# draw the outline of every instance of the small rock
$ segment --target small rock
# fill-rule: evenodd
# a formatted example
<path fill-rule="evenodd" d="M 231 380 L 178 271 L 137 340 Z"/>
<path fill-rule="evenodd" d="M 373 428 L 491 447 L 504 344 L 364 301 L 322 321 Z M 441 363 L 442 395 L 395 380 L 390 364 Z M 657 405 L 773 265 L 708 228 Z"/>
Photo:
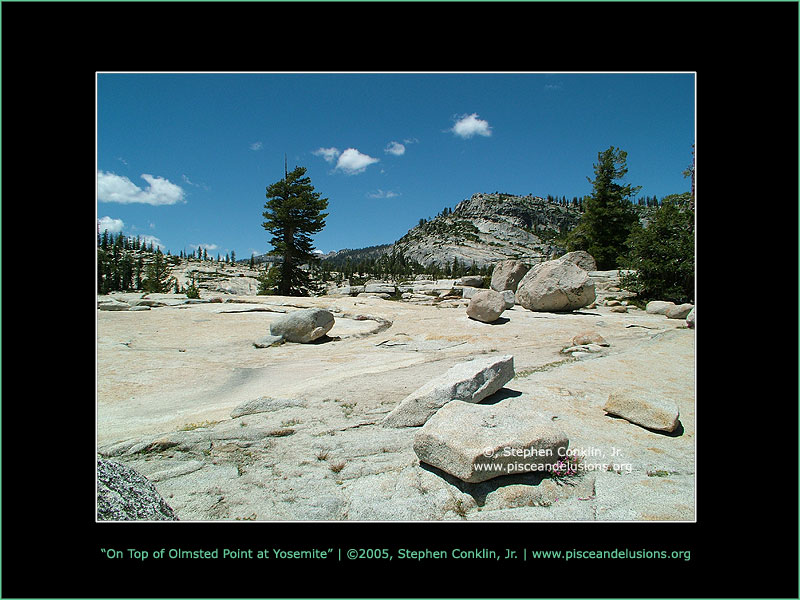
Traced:
<path fill-rule="evenodd" d="M 620 301 L 616 300 L 605 300 L 603 305 L 610 307 L 617 306 L 621 305 Z"/>
<path fill-rule="evenodd" d="M 607 413 L 621 417 L 630 422 L 646 428 L 661 431 L 672 432 L 677 428 L 680 414 L 678 406 L 672 401 L 654 393 L 641 390 L 626 390 L 611 393 L 603 408 Z"/>
<path fill-rule="evenodd" d="M 665 314 L 667 318 L 672 319 L 686 319 L 690 312 L 693 310 L 694 306 L 693 304 L 686 303 L 679 305 L 670 307 L 666 309 Z"/>
<path fill-rule="evenodd" d="M 264 348 L 281 345 L 286 341 L 282 335 L 269 335 L 252 343 L 257 348 Z"/>
<path fill-rule="evenodd" d="M 629 312 L 627 306 L 619 305 L 617 306 L 613 306 L 610 308 L 610 312 L 619 313 L 625 313 Z"/>
<path fill-rule="evenodd" d="M 692 309 L 688 315 L 687 314 L 686 321 L 687 327 L 692 328 L 696 327 L 695 326 L 695 308 L 692 308 Z"/>
<path fill-rule="evenodd" d="M 593 331 L 586 331 L 575 335 L 572 339 L 572 344 L 575 346 L 592 344 L 596 344 L 600 346 L 607 346 L 611 345 L 598 333 Z"/>
<path fill-rule="evenodd" d="M 382 424 L 387 427 L 406 427 L 422 425 L 444 405 L 454 400 L 459 400 L 471 403 L 477 403 L 500 389 L 514 377 L 513 355 L 478 358 L 456 365 L 439 377 L 430 381 L 410 394 L 384 418 Z"/>
<path fill-rule="evenodd" d="M 467 308 L 466 312 L 469 318 L 486 323 L 490 323 L 496 321 L 504 311 L 506 307 L 506 301 L 502 294 L 490 289 L 479 291 L 473 295 Z"/>

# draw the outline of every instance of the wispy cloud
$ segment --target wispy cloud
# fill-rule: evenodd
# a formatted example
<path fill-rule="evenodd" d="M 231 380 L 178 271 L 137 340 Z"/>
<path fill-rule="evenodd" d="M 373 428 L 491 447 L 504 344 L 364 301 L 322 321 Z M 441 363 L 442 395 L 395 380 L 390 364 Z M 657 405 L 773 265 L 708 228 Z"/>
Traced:
<path fill-rule="evenodd" d="M 335 169 L 340 170 L 349 175 L 358 174 L 364 172 L 369 165 L 379 162 L 379 159 L 364 154 L 354 148 L 348 148 L 339 155 Z"/>
<path fill-rule="evenodd" d="M 256 141 L 258 142 L 251 143 L 249 147 L 251 149 L 249 150 L 257 151 L 263 148 L 263 143 L 260 141 Z"/>
<path fill-rule="evenodd" d="M 459 116 L 450 131 L 456 135 L 464 139 L 468 139 L 476 135 L 487 137 L 492 136 L 492 130 L 487 120 L 479 119 L 477 113 Z"/>
<path fill-rule="evenodd" d="M 405 152 L 406 149 L 404 145 L 396 141 L 391 141 L 384 150 L 385 153 L 390 154 L 397 156 L 402 156 Z"/>
<path fill-rule="evenodd" d="M 158 248 L 164 251 L 165 247 L 163 243 L 162 243 L 160 239 L 152 235 L 139 235 L 142 244 L 148 247 L 152 244 L 153 248 Z"/>
<path fill-rule="evenodd" d="M 563 85 L 560 83 L 555 83 L 553 84 L 546 84 L 544 85 L 544 89 L 550 91 L 554 91 L 563 89 Z"/>
<path fill-rule="evenodd" d="M 102 202 L 111 202 L 127 204 L 138 203 L 154 205 L 170 205 L 185 202 L 185 191 L 180 187 L 164 178 L 145 174 L 140 175 L 149 185 L 142 189 L 125 177 L 109 172 L 98 171 L 97 188 L 98 200 Z"/>
<path fill-rule="evenodd" d="M 321 156 L 325 161 L 329 163 L 333 163 L 341 153 L 336 147 L 331 147 L 329 148 L 320 148 L 312 152 L 315 156 Z"/>
<path fill-rule="evenodd" d="M 98 219 L 99 230 L 101 233 L 106 230 L 110 233 L 120 233 L 125 225 L 121 219 L 114 219 L 108 216 Z"/>
<path fill-rule="evenodd" d="M 379 189 L 377 191 L 373 192 L 367 194 L 367 197 L 374 199 L 386 199 L 398 197 L 401 194 L 391 191 L 386 191 Z"/>

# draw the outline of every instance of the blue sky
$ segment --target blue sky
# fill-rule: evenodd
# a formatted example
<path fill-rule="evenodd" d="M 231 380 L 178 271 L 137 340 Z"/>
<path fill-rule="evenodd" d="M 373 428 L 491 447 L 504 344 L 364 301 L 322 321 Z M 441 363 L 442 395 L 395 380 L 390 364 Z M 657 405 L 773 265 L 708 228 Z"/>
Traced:
<path fill-rule="evenodd" d="M 641 186 L 640 197 L 688 191 L 690 183 L 681 173 L 691 162 L 695 131 L 695 77 L 693 73 L 471 73 L 295 73 L 187 74 L 101 73 L 97 74 L 97 217 L 103 229 L 151 240 L 173 254 L 202 247 L 213 257 L 234 251 L 239 259 L 271 250 L 268 233 L 262 226 L 266 187 L 283 177 L 285 154 L 290 168 L 304 166 L 317 192 L 329 199 L 327 226 L 314 237 L 316 248 L 324 252 L 394 242 L 419 222 L 479 192 L 572 196 L 589 195 L 597 154 L 612 145 L 628 152 L 628 183 Z"/>

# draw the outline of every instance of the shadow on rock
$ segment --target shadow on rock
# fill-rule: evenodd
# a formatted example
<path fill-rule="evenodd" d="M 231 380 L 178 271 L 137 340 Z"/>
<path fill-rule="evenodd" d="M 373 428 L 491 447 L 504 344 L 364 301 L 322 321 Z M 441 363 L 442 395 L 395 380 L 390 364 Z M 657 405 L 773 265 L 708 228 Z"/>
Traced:
<path fill-rule="evenodd" d="M 420 467 L 440 477 L 463 493 L 471 495 L 478 506 L 484 506 L 488 495 L 505 486 L 518 485 L 539 486 L 542 481 L 549 478 L 547 474 L 536 472 L 503 475 L 480 483 L 468 483 L 436 467 L 420 462 Z"/>
<path fill-rule="evenodd" d="M 486 405 L 491 405 L 496 404 L 508 398 L 517 397 L 521 396 L 523 393 L 517 390 L 502 388 L 500 390 L 480 401 L 479 404 Z"/>

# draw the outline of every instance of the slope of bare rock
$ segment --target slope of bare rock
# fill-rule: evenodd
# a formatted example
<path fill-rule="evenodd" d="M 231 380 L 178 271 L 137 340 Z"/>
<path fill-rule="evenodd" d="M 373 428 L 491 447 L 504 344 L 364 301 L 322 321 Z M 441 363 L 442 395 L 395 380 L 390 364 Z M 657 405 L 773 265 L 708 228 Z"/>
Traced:
<path fill-rule="evenodd" d="M 181 521 L 248 520 L 415 520 L 694 520 L 694 335 L 684 322 L 642 312 L 612 313 L 605 305 L 564 314 L 535 313 L 516 306 L 505 311 L 500 321 L 489 325 L 468 318 L 463 305 L 451 308 L 369 298 L 343 297 L 302 298 L 225 296 L 230 302 L 180 303 L 186 297 L 166 294 L 149 296 L 165 304 L 148 311 L 97 311 L 97 434 L 99 455 L 130 466 L 150 480 Z M 412 449 L 416 429 L 381 428 L 380 421 L 410 393 L 462 361 L 493 353 L 514 355 L 516 376 L 482 404 L 508 403 L 516 410 L 532 410 L 553 422 L 570 439 L 570 450 L 583 450 L 584 469 L 564 482 L 532 473 L 502 476 L 480 484 L 468 484 L 420 462 Z M 602 409 L 611 391 L 659 390 L 680 408 L 679 429 L 669 434 L 654 432 L 608 414 Z M 268 333 L 271 322 L 287 312 L 313 306 L 330 310 L 337 321 L 326 337 L 313 343 L 254 348 L 252 342 Z M 560 353 L 578 333 L 594 330 L 609 343 L 604 352 L 577 358 Z M 237 406 L 264 398 L 260 412 L 231 417 Z M 237 308 L 260 308 L 264 311 L 229 312 Z"/>

